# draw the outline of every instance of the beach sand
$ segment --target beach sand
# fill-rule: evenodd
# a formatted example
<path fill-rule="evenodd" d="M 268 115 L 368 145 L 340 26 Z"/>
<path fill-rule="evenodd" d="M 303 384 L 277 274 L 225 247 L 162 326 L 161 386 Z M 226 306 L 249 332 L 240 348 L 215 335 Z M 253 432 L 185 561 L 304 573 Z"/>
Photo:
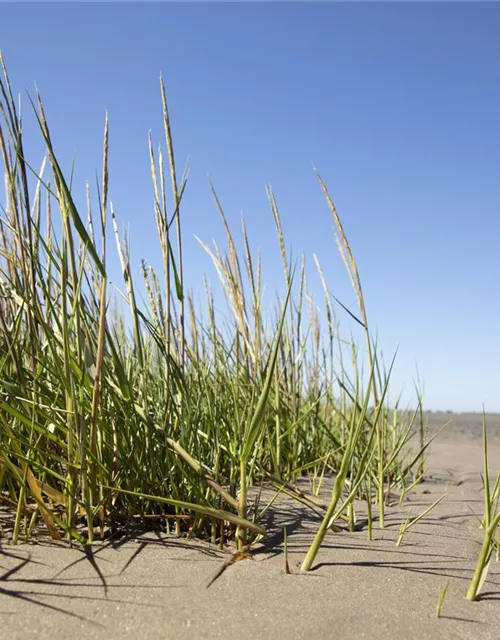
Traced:
<path fill-rule="evenodd" d="M 303 575 L 298 570 L 320 518 L 290 499 L 277 500 L 269 518 L 269 539 L 250 558 L 231 564 L 208 589 L 207 582 L 230 556 L 201 541 L 189 541 L 151 532 L 109 540 L 90 549 L 51 543 L 47 538 L 15 547 L 3 541 L 0 548 L 0 639 L 52 638 L 180 638 L 305 638 L 380 639 L 384 638 L 496 639 L 500 637 L 500 563 L 492 561 L 480 602 L 468 602 L 465 597 L 482 539 L 476 516 L 482 517 L 482 448 L 478 418 L 458 420 L 455 426 L 439 435 L 428 458 L 427 481 L 419 485 L 402 507 L 389 507 L 385 529 L 374 526 L 374 542 L 368 542 L 366 530 L 328 534 L 313 571 Z M 446 492 L 448 496 L 420 522 L 408 531 L 400 548 L 395 546 L 403 516 L 416 516 Z M 500 469 L 500 432 L 494 424 L 490 446 L 492 476 Z M 282 530 L 287 525 L 289 558 L 292 575 L 285 575 Z M 449 580 L 449 587 L 439 620 L 435 613 L 439 590 Z M 453 416 L 434 414 L 436 421 L 443 422 Z"/>

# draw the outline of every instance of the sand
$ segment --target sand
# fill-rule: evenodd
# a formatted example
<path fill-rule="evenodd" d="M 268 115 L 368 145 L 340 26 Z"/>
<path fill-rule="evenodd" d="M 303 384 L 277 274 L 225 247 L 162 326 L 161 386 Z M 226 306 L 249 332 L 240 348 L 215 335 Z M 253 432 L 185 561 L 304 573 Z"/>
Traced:
<path fill-rule="evenodd" d="M 500 564 L 492 562 L 480 602 L 468 602 L 465 597 L 482 539 L 474 514 L 482 515 L 482 449 L 477 426 L 451 431 L 438 437 L 428 461 L 428 481 L 418 486 L 402 509 L 390 507 L 385 529 L 374 528 L 374 542 L 367 542 L 366 531 L 329 533 L 312 572 L 301 575 L 298 568 L 318 523 L 317 517 L 296 503 L 282 499 L 270 515 L 269 540 L 251 558 L 234 563 L 207 589 L 208 581 L 229 556 L 203 542 L 179 540 L 169 535 L 150 533 L 108 541 L 89 550 L 54 544 L 45 539 L 15 547 L 3 542 L 0 548 L 0 638 L 18 639 L 39 638 L 179 638 L 336 638 L 383 638 L 498 639 L 500 635 Z M 429 515 L 407 533 L 401 548 L 394 546 L 403 514 L 417 515 L 447 490 L 447 496 Z M 286 523 L 289 536 L 289 560 L 293 575 L 285 575 L 282 530 Z M 491 440 L 491 471 L 500 469 L 500 440 Z M 439 591 L 448 579 L 449 585 L 440 620 L 435 616 L 435 609 Z"/>

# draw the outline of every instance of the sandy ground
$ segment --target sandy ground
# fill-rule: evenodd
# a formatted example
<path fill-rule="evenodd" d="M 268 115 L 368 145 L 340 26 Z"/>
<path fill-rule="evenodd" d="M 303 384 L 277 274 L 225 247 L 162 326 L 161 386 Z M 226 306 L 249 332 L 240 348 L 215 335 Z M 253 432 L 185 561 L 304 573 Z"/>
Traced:
<path fill-rule="evenodd" d="M 374 542 L 367 542 L 366 532 L 328 534 L 313 571 L 301 575 L 297 566 L 303 558 L 319 519 L 296 503 L 281 501 L 270 516 L 270 540 L 249 559 L 232 564 L 207 590 L 207 583 L 228 556 L 201 542 L 187 542 L 165 535 L 150 533 L 114 541 L 90 549 L 70 548 L 45 541 L 16 547 L 3 543 L 0 547 L 0 638 L 18 639 L 39 638 L 167 638 L 299 638 L 383 638 L 498 639 L 500 635 L 500 565 L 493 561 L 481 602 L 470 603 L 465 598 L 482 537 L 473 512 L 482 515 L 482 493 L 481 489 L 482 449 L 476 422 L 474 427 L 452 429 L 437 439 L 428 461 L 428 481 L 416 488 L 403 508 L 391 507 L 388 512 L 386 529 L 374 529 Z M 402 547 L 394 546 L 404 514 L 417 515 L 446 491 L 448 495 L 429 515 L 407 533 Z M 293 574 L 285 575 L 282 530 L 286 524 L 289 536 L 289 559 Z M 500 470 L 500 439 L 491 440 L 491 471 Z M 449 585 L 440 620 L 435 617 L 435 609 L 439 591 L 448 579 Z M 440 413 L 439 420 L 450 417 Z"/>

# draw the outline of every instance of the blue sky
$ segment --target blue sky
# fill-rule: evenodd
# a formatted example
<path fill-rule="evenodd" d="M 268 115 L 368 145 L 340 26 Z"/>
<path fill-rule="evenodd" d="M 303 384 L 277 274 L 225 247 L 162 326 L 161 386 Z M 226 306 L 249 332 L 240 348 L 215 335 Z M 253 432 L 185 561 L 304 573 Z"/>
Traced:
<path fill-rule="evenodd" d="M 399 345 L 395 384 L 410 390 L 417 370 L 425 385 L 425 405 L 431 409 L 500 411 L 500 333 L 499 329 L 500 149 L 500 4 L 491 3 L 3 3 L 1 11 L 0 41 L 15 92 L 33 91 L 35 81 L 42 94 L 56 149 L 67 169 L 76 157 L 75 190 L 83 193 L 85 179 L 93 180 L 100 161 L 104 109 L 108 109 L 111 125 L 111 195 L 120 221 L 131 229 L 133 268 L 138 272 L 141 257 L 157 261 L 147 145 L 149 129 L 157 144 L 163 141 L 158 75 L 163 72 L 169 99 L 178 167 L 189 157 L 191 173 L 183 211 L 187 282 L 198 291 L 203 271 L 216 280 L 212 266 L 194 238 L 222 240 L 222 229 L 208 189 L 208 175 L 213 180 L 230 222 L 237 230 L 241 212 L 245 214 L 252 246 L 262 248 L 267 288 L 282 288 L 282 272 L 264 186 L 271 182 L 276 192 L 288 246 L 307 254 L 313 290 L 319 293 L 311 254 L 319 255 L 332 292 L 351 306 L 355 302 L 336 250 L 331 218 L 311 167 L 317 167 L 331 191 L 359 264 L 370 322 L 388 359 Z M 29 148 L 36 165 L 42 157 L 36 142 Z M 26 134 L 32 136 L 27 103 L 24 99 Z"/>

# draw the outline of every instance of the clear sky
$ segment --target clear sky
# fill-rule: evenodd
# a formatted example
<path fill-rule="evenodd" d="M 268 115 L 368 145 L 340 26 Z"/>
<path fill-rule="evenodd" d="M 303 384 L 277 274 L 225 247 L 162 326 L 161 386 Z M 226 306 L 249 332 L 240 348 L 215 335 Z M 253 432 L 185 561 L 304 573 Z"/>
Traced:
<path fill-rule="evenodd" d="M 196 234 L 205 241 L 224 236 L 209 193 L 207 176 L 213 179 L 230 223 L 237 229 L 241 212 L 246 216 L 251 242 L 262 249 L 268 287 L 282 287 L 282 272 L 263 186 L 270 182 L 276 191 L 288 246 L 306 253 L 313 276 L 312 253 L 319 255 L 333 293 L 354 307 L 348 280 L 336 252 L 332 222 L 311 167 L 316 166 L 329 186 L 358 261 L 370 320 L 387 357 L 399 346 L 395 383 L 410 389 L 417 370 L 424 383 L 426 408 L 500 411 L 500 251 L 500 3 L 1 3 L 0 41 L 15 92 L 33 91 L 35 81 L 42 95 L 56 148 L 67 169 L 76 157 L 75 189 L 83 192 L 85 178 L 93 179 L 100 162 L 104 110 L 108 109 L 111 125 L 111 196 L 121 222 L 130 225 L 133 269 L 138 273 L 141 258 L 157 261 L 146 134 L 150 129 L 157 143 L 163 141 L 158 76 L 162 71 L 167 86 L 178 166 L 189 157 L 191 175 L 183 212 L 184 219 L 187 283 L 200 289 L 202 271 L 217 279 L 209 260 L 192 236 Z M 32 145 L 35 165 L 41 160 L 39 147 Z M 30 135 L 28 104 L 25 99 L 26 131 Z"/>

